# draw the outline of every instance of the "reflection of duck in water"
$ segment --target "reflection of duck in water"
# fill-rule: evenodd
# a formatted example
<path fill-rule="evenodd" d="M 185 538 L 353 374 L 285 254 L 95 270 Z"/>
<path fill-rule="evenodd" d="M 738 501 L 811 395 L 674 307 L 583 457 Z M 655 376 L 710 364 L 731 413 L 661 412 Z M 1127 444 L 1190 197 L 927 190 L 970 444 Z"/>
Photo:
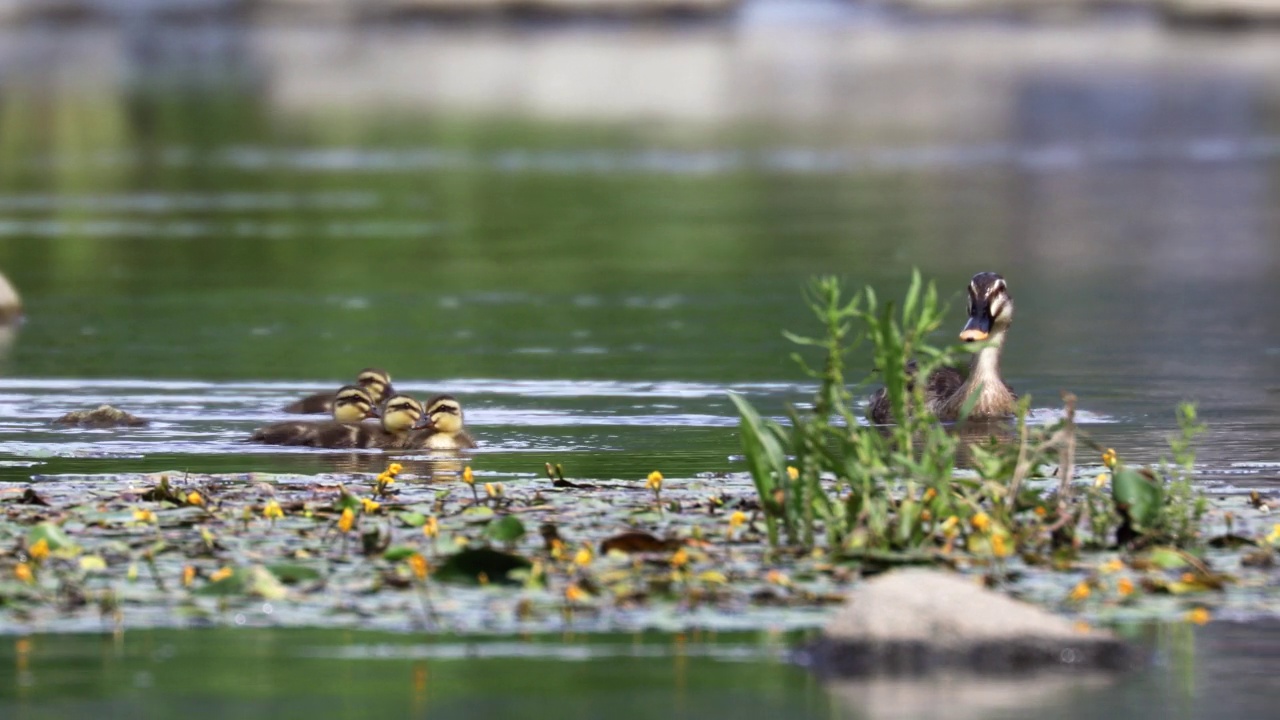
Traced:
<path fill-rule="evenodd" d="M 465 430 L 462 409 L 459 402 L 451 395 L 439 395 L 428 401 L 425 422 L 425 428 L 414 436 L 413 447 L 439 450 L 456 450 L 476 447 L 476 442 Z"/>
<path fill-rule="evenodd" d="M 999 361 L 1006 334 L 1012 322 L 1014 308 L 1004 277 L 992 272 L 981 272 L 974 276 L 968 288 L 968 320 L 960 334 L 960 339 L 966 342 L 990 341 L 988 345 L 974 355 L 967 379 L 955 368 L 941 368 L 929 375 L 925 389 L 925 407 L 941 421 L 953 421 L 959 418 L 960 410 L 975 392 L 979 392 L 968 418 L 977 420 L 1005 417 L 1013 415 L 1017 397 L 1000 375 Z M 869 416 L 873 423 L 884 424 L 894 422 L 886 390 L 881 389 L 870 399 Z M 908 366 L 908 373 L 914 373 L 914 362 Z"/>
<path fill-rule="evenodd" d="M 395 394 L 388 373 L 378 368 L 366 368 L 358 374 L 356 384 L 367 392 L 374 404 L 380 403 L 385 399 Z M 286 406 L 283 411 L 287 413 L 304 414 L 322 414 L 331 412 L 337 393 L 323 392 L 302 398 Z"/>

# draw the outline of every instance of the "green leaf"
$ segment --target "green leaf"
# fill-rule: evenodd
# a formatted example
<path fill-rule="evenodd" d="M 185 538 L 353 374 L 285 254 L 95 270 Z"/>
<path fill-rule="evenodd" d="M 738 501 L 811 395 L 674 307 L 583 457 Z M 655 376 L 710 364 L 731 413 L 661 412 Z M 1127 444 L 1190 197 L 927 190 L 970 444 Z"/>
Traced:
<path fill-rule="evenodd" d="M 68 550 L 74 551 L 79 548 L 60 527 L 48 522 L 42 522 L 31 528 L 27 535 L 26 544 L 28 548 L 43 539 L 47 544 L 50 551 Z"/>
<path fill-rule="evenodd" d="M 426 522 L 427 516 L 419 512 L 399 512 L 396 516 L 405 526 L 412 527 L 422 527 Z"/>
<path fill-rule="evenodd" d="M 1128 515 L 1136 530 L 1148 531 L 1155 527 L 1159 519 L 1163 503 L 1163 489 L 1157 480 L 1150 479 L 1142 473 L 1124 466 L 1118 466 L 1113 472 L 1112 486 L 1113 498 L 1118 508 L 1122 508 Z"/>
<path fill-rule="evenodd" d="M 279 563 L 266 566 L 267 568 L 276 579 L 285 584 L 294 584 L 299 582 L 319 580 L 323 577 L 320 571 L 313 567 L 296 563 Z"/>
<path fill-rule="evenodd" d="M 397 545 L 389 548 L 383 553 L 383 558 L 392 562 L 397 562 L 405 559 L 419 552 L 417 548 L 410 546 Z"/>
<path fill-rule="evenodd" d="M 479 583 L 482 573 L 490 583 L 511 584 L 517 582 L 510 575 L 514 570 L 531 568 L 532 563 L 524 557 L 487 548 L 463 550 L 447 557 L 433 576 L 437 581 L 448 582 Z"/>
<path fill-rule="evenodd" d="M 516 542 L 526 534 L 526 529 L 520 519 L 512 515 L 507 515 L 488 524 L 485 531 L 486 535 L 497 542 L 510 543 Z"/>

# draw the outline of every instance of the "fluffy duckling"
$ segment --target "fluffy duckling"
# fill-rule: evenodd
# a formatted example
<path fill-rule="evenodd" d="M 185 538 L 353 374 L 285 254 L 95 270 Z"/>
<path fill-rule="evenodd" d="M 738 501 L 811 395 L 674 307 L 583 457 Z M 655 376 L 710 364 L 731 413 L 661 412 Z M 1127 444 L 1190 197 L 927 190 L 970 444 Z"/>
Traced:
<path fill-rule="evenodd" d="M 391 384 L 390 376 L 384 370 L 372 367 L 363 369 L 357 376 L 356 385 L 364 389 L 375 404 L 380 403 L 387 398 L 395 394 Z M 336 393 L 322 392 L 298 400 L 290 404 L 282 410 L 287 413 L 304 414 L 318 414 L 329 413 L 333 409 Z"/>
<path fill-rule="evenodd" d="M 453 450 L 473 448 L 477 446 L 476 442 L 464 429 L 463 413 L 460 404 L 452 395 L 438 395 L 430 400 L 427 404 L 425 427 L 414 435 L 414 447 L 439 450 Z"/>
<path fill-rule="evenodd" d="M 941 368 L 926 378 L 925 405 L 941 421 L 956 421 L 966 403 L 974 393 L 979 393 L 968 418 L 982 420 L 1011 416 L 1015 410 L 1017 397 L 1001 376 L 999 362 L 1004 342 L 1013 319 L 1014 307 L 1004 278 L 995 272 L 982 272 L 974 275 L 968 288 L 968 319 L 959 336 L 963 342 L 989 341 L 988 345 L 973 356 L 967 378 L 954 368 Z M 882 389 L 871 398 L 869 417 L 873 423 L 882 424 L 894 422 L 886 392 Z M 914 376 L 914 363 L 908 365 L 908 372 Z"/>
<path fill-rule="evenodd" d="M 365 418 L 376 416 L 377 412 L 368 394 L 357 386 L 346 386 L 336 397 L 333 410 L 334 421 L 304 422 L 293 421 L 273 424 L 256 430 L 249 441 L 267 444 L 332 448 L 362 448 L 387 447 L 408 436 L 414 425 L 421 419 L 423 412 L 421 404 L 406 396 L 393 396 L 384 407 L 380 426 L 359 422 Z"/>

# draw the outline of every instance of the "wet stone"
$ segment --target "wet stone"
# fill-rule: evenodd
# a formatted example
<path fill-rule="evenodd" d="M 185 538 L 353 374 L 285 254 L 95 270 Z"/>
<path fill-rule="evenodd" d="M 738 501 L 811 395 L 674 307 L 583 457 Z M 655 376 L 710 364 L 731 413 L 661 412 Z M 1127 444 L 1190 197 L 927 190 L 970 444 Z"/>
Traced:
<path fill-rule="evenodd" d="M 91 411 L 86 410 L 70 412 L 52 421 L 56 425 L 70 425 L 87 428 L 136 427 L 149 425 L 149 421 L 109 405 L 104 404 Z"/>
<path fill-rule="evenodd" d="M 983 673 L 1027 673 L 1053 668 L 1121 671 L 1136 666 L 1140 660 L 1139 651 L 1107 632 L 1081 626 L 1067 619 L 978 585 L 973 579 L 939 570 L 909 569 L 877 576 L 851 592 L 845 604 L 825 627 L 822 638 L 805 649 L 799 659 L 825 676 L 912 675 L 944 670 Z"/>

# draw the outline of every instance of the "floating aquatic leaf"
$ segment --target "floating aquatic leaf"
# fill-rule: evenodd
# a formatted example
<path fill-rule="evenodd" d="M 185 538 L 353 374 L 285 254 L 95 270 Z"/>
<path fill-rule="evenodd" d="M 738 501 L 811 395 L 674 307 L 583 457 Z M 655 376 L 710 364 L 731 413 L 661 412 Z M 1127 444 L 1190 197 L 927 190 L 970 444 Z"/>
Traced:
<path fill-rule="evenodd" d="M 497 542 L 508 543 L 514 543 L 523 537 L 526 533 L 525 526 L 517 516 L 507 515 L 489 523 L 486 529 L 486 535 Z"/>
<path fill-rule="evenodd" d="M 436 572 L 434 578 L 444 582 L 457 582 L 478 583 L 484 581 L 496 583 L 512 583 L 516 580 L 508 576 L 513 570 L 530 568 L 533 564 L 524 557 L 487 548 L 463 550 L 447 557 Z"/>

